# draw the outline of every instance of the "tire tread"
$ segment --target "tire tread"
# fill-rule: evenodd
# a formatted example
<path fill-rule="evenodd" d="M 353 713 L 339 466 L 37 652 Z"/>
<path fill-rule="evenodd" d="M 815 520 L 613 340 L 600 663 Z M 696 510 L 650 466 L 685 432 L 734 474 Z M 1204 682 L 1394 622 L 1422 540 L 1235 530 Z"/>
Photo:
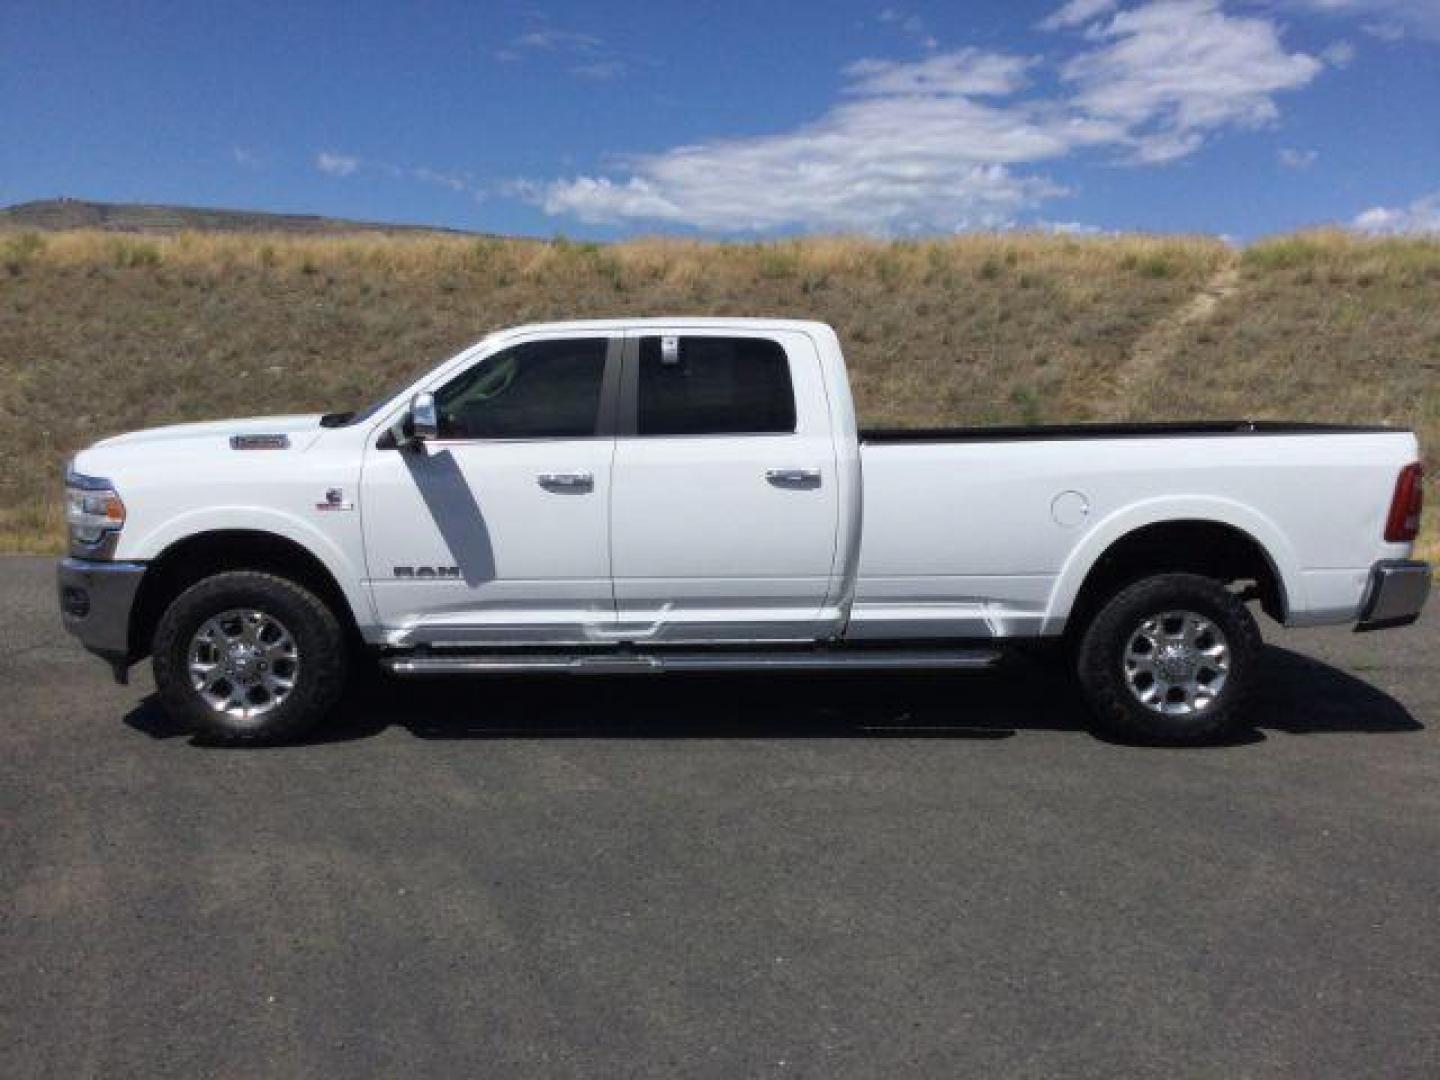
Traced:
<path fill-rule="evenodd" d="M 293 741 L 315 726 L 339 700 L 346 681 L 347 649 L 341 625 L 330 607 L 308 590 L 288 578 L 264 571 L 230 570 L 201 579 L 174 599 L 159 620 L 152 644 L 152 664 L 156 685 L 166 710 L 211 741 L 231 745 L 262 745 Z M 187 678 L 185 653 L 193 620 L 233 603 L 239 606 L 252 601 L 222 599 L 246 593 L 281 598 L 281 602 L 298 605 L 303 620 L 310 620 L 311 641 L 304 645 L 302 676 L 294 696 L 273 710 L 260 725 L 237 728 L 198 699 Z M 296 635 L 306 632 L 292 627 Z"/>
<path fill-rule="evenodd" d="M 1240 726 L 1252 699 L 1255 681 L 1253 675 L 1264 644 L 1256 621 L 1240 599 L 1216 579 L 1192 573 L 1170 572 L 1140 579 L 1119 590 L 1097 613 L 1082 633 L 1076 656 L 1076 674 L 1099 727 L 1126 741 L 1165 745 L 1197 745 L 1222 739 Z M 1221 694 L 1222 701 L 1196 719 L 1167 717 L 1152 713 L 1137 702 L 1119 675 L 1117 649 L 1124 647 L 1122 639 L 1144 614 L 1188 605 L 1217 616 L 1230 647 L 1232 663 L 1229 679 Z"/>

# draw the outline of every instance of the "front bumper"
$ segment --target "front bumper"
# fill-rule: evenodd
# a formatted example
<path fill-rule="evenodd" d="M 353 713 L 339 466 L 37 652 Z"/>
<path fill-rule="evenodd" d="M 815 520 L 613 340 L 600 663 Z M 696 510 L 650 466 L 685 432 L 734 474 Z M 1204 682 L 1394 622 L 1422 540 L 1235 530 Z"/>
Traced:
<path fill-rule="evenodd" d="M 86 649 L 105 659 L 118 668 L 129 663 L 131 656 L 129 635 L 131 610 L 146 566 L 140 563 L 96 561 L 65 557 L 57 567 L 57 580 L 59 604 L 65 629 L 75 635 Z"/>
<path fill-rule="evenodd" d="M 1367 631 L 1408 625 L 1416 621 L 1430 592 L 1433 570 L 1427 562 L 1407 560 L 1385 560 L 1375 564 L 1361 609 L 1356 631 Z"/>

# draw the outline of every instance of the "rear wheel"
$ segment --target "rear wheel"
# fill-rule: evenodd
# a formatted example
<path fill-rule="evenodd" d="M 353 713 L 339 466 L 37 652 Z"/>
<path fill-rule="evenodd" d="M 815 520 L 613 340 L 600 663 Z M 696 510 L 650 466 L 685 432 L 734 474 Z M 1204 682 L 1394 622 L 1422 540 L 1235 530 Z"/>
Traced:
<path fill-rule="evenodd" d="M 176 598 L 158 621 L 153 647 L 153 666 L 156 683 L 167 711 L 199 733 L 218 742 L 258 744 L 292 740 L 315 726 L 336 703 L 345 683 L 346 645 L 339 622 L 322 601 L 294 582 L 268 573 L 235 570 L 203 579 Z"/>
<path fill-rule="evenodd" d="M 1101 608 L 1082 634 L 1076 658 L 1076 670 L 1083 690 L 1100 726 L 1127 740 L 1178 745 L 1204 743 L 1224 737 L 1242 724 L 1263 642 L 1254 619 L 1243 603 L 1217 580 L 1193 574 L 1168 572 L 1126 586 Z"/>

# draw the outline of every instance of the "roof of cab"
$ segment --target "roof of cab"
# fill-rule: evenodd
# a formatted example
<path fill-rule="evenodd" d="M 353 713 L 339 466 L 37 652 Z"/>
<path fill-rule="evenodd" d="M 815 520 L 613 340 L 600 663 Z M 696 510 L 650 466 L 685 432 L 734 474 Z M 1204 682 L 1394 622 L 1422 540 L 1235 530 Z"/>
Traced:
<path fill-rule="evenodd" d="M 494 332 L 498 335 L 539 332 L 609 331 L 666 327 L 671 328 L 689 327 L 703 329 L 784 330 L 807 332 L 819 330 L 831 332 L 829 325 L 819 321 L 777 318 L 692 316 L 677 315 L 664 317 L 597 319 L 533 323 L 506 327 Z"/>

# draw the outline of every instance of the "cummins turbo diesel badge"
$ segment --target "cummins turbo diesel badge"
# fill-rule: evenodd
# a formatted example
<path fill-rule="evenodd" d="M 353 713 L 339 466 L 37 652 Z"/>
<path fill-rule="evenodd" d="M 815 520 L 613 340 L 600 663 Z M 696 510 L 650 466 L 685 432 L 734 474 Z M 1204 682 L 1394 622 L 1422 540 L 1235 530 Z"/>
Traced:
<path fill-rule="evenodd" d="M 288 436 L 284 434 L 251 434 L 247 435 L 235 435 L 230 438 L 231 449 L 243 450 L 287 449 L 290 444 Z"/>

